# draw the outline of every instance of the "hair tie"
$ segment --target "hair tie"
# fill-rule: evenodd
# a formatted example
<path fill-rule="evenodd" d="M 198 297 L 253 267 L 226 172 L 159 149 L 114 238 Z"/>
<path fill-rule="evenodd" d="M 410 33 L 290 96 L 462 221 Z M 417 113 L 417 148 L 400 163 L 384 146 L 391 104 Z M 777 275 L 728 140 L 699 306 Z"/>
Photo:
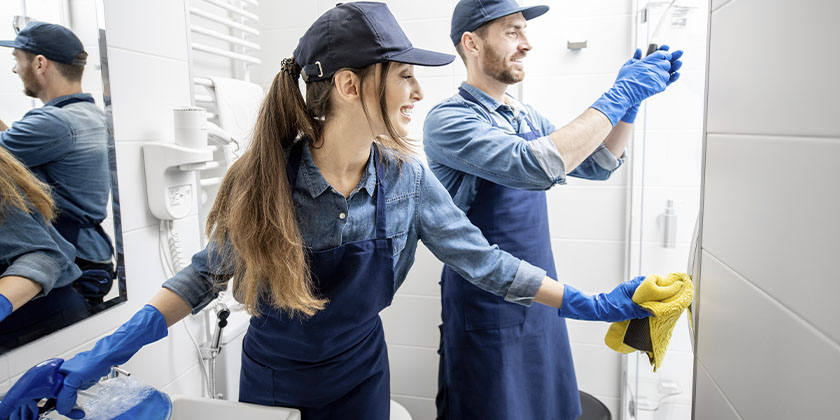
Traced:
<path fill-rule="evenodd" d="M 295 61 L 293 57 L 285 58 L 281 61 L 281 71 L 287 72 L 293 79 L 297 80 L 300 76 L 301 70 L 302 68 Z"/>

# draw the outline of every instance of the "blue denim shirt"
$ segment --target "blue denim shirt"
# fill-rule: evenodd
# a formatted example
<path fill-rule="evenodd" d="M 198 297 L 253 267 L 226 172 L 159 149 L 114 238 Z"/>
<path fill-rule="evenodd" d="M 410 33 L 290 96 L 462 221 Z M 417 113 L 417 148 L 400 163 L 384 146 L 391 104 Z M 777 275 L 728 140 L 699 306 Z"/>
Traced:
<path fill-rule="evenodd" d="M 607 179 L 623 162 L 624 156 L 618 159 L 602 144 L 576 168 L 567 174 L 563 161 L 552 140 L 548 135 L 556 130 L 554 125 L 530 106 L 520 103 L 509 95 L 507 104 L 501 103 L 479 89 L 464 82 L 460 86 L 476 98 L 481 104 L 466 100 L 459 93 L 443 101 L 432 108 L 424 121 L 424 147 L 428 160 L 429 167 L 451 194 L 456 205 L 466 212 L 475 198 L 481 178 L 508 187 L 529 190 L 545 190 L 556 184 L 565 184 L 567 176 L 598 180 Z M 530 132 L 527 117 L 543 135 L 539 138 L 528 142 L 515 134 Z"/>
<path fill-rule="evenodd" d="M 104 112 L 92 102 L 78 102 L 59 108 L 53 105 L 68 98 L 92 98 L 88 93 L 78 93 L 54 98 L 42 107 L 30 110 L 22 119 L 12 124 L 10 128 L 0 133 L 0 144 L 19 159 L 41 180 L 52 186 L 54 201 L 59 212 L 86 223 L 100 223 L 106 216 L 106 208 L 110 191 L 110 176 L 108 158 L 108 135 Z M 93 262 L 106 262 L 111 260 L 111 252 L 107 242 L 93 229 L 82 229 L 78 236 L 77 251 L 79 257 Z"/>
<path fill-rule="evenodd" d="M 53 227 L 45 222 L 41 214 L 35 211 L 31 214 L 16 208 L 6 207 L 0 217 L 0 277 L 15 276 L 27 278 L 41 285 L 43 289 L 36 297 L 45 295 L 54 288 L 66 286 L 81 275 L 81 271 L 74 263 L 76 252 L 73 246 L 62 238 Z"/>
<path fill-rule="evenodd" d="M 418 239 L 422 241 L 436 257 L 475 285 L 515 303 L 530 305 L 545 275 L 545 271 L 518 259 L 488 243 L 481 233 L 454 204 L 446 190 L 423 164 L 413 157 L 398 168 L 393 158 L 385 154 L 387 169 L 383 178 L 387 186 L 386 205 L 387 219 L 386 234 L 393 242 L 395 289 L 401 285 L 414 261 Z M 316 251 L 332 248 L 350 242 L 372 239 L 375 235 L 375 195 L 376 187 L 375 166 L 370 158 L 361 181 L 347 199 L 329 185 L 313 161 L 306 144 L 293 194 L 301 235 L 306 246 Z M 193 256 L 191 265 L 177 274 L 162 285 L 183 298 L 196 312 L 209 303 L 217 294 L 214 283 L 227 281 L 233 273 L 220 271 L 219 257 L 224 253 L 212 242 L 207 248 Z"/>

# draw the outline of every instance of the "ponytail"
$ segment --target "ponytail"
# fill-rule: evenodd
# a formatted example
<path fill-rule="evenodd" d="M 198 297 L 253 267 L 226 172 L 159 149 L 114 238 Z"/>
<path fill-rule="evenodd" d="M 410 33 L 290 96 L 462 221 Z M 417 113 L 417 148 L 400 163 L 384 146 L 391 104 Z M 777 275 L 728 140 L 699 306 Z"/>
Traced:
<path fill-rule="evenodd" d="M 223 256 L 223 264 L 234 273 L 234 294 L 250 314 L 260 316 L 259 304 L 263 303 L 286 312 L 292 317 L 299 315 L 311 316 L 325 307 L 327 301 L 316 296 L 305 254 L 304 246 L 299 229 L 292 196 L 293 187 L 289 184 L 286 171 L 286 152 L 298 137 L 303 136 L 313 139 L 320 133 L 320 124 L 308 113 L 298 85 L 300 66 L 291 58 L 283 60 L 282 70 L 275 77 L 259 112 L 249 149 L 229 168 L 207 219 L 207 235 L 224 250 L 224 244 L 232 244 L 233 252 Z"/>

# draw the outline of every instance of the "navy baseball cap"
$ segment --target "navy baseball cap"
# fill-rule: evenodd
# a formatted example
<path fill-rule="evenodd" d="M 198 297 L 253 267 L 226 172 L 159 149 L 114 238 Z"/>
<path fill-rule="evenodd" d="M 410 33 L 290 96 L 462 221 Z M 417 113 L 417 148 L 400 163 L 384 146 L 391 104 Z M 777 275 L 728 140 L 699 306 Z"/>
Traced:
<path fill-rule="evenodd" d="M 529 20 L 542 15 L 548 11 L 549 7 L 545 5 L 528 6 L 526 7 L 521 6 L 514 0 L 460 0 L 455 7 L 452 18 L 450 37 L 454 45 L 459 44 L 462 37 L 463 33 L 474 31 L 484 24 L 493 20 L 519 12 L 521 12 L 526 20 Z"/>
<path fill-rule="evenodd" d="M 61 63 L 75 65 L 85 65 L 87 60 L 74 60 L 75 56 L 85 50 L 78 37 L 70 30 L 60 25 L 34 21 L 31 22 L 19 32 L 14 40 L 6 41 L 0 41 L 0 46 L 16 48 L 32 53 L 45 56 L 47 59 Z"/>
<path fill-rule="evenodd" d="M 375 63 L 390 61 L 425 66 L 441 66 L 451 63 L 456 58 L 452 55 L 414 48 L 385 3 L 373 2 L 353 2 L 339 4 L 319 17 L 300 39 L 298 45 L 293 54 L 294 59 L 302 68 L 301 72 L 307 82 L 329 79 L 341 68 L 362 68 Z"/>

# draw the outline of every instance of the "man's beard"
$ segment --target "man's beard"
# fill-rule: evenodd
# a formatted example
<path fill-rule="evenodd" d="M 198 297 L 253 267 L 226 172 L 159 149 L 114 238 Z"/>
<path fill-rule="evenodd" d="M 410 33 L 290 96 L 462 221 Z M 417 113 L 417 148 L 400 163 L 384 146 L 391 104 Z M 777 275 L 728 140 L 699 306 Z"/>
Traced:
<path fill-rule="evenodd" d="M 486 54 L 483 58 L 483 66 L 486 72 L 496 80 L 509 85 L 517 83 L 524 79 L 524 71 L 519 75 L 515 75 L 512 70 L 504 66 L 505 61 L 503 56 L 494 49 L 489 47 L 485 50 Z"/>
<path fill-rule="evenodd" d="M 39 83 L 36 78 L 34 72 L 31 68 L 27 68 L 27 70 L 23 71 L 20 75 L 24 88 L 24 92 L 28 97 L 38 98 L 38 94 L 43 88 Z"/>

